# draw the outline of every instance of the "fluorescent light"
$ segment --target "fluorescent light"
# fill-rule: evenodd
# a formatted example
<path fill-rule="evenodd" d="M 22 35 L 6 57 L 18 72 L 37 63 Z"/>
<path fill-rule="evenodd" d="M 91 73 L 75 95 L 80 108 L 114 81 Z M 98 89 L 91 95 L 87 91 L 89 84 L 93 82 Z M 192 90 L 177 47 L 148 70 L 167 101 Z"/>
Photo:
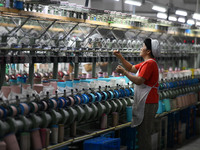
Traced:
<path fill-rule="evenodd" d="M 175 14 L 177 15 L 186 16 L 187 16 L 187 12 L 182 10 L 176 10 Z"/>
<path fill-rule="evenodd" d="M 114 1 L 118 1 L 120 0 L 116 0 Z"/>
<path fill-rule="evenodd" d="M 179 17 L 178 20 L 178 22 L 185 23 L 185 18 L 181 17 Z"/>
<path fill-rule="evenodd" d="M 196 13 L 193 14 L 193 19 L 200 20 L 200 14 Z"/>
<path fill-rule="evenodd" d="M 158 18 L 167 19 L 167 14 L 165 13 L 157 13 L 157 16 Z"/>
<path fill-rule="evenodd" d="M 128 4 L 137 6 L 141 6 L 143 4 L 141 2 L 137 1 L 130 0 L 126 0 L 125 3 Z"/>
<path fill-rule="evenodd" d="M 169 16 L 169 18 L 167 18 L 171 21 L 177 21 L 177 18 L 174 16 Z"/>
<path fill-rule="evenodd" d="M 187 22 L 187 24 L 192 25 L 196 24 L 195 23 L 193 19 L 188 19 Z"/>
<path fill-rule="evenodd" d="M 196 22 L 196 26 L 200 26 L 200 22 Z"/>
<path fill-rule="evenodd" d="M 161 12 L 166 12 L 166 8 L 155 5 L 152 7 L 153 10 Z"/>

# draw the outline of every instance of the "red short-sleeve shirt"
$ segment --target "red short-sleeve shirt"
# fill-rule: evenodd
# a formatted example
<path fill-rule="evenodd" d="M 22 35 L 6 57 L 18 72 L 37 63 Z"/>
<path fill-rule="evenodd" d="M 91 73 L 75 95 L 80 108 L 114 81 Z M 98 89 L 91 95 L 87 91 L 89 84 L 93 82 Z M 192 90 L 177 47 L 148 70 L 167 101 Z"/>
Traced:
<path fill-rule="evenodd" d="M 144 78 L 145 80 L 144 84 L 145 84 L 152 87 L 155 85 L 155 87 L 158 87 L 158 77 L 159 79 L 158 67 L 155 61 L 151 60 L 148 60 L 148 61 L 140 63 L 140 64 L 135 65 L 135 68 L 138 70 L 140 68 L 138 76 Z M 157 88 L 152 88 L 147 98 L 146 103 L 158 103 L 159 97 Z"/>

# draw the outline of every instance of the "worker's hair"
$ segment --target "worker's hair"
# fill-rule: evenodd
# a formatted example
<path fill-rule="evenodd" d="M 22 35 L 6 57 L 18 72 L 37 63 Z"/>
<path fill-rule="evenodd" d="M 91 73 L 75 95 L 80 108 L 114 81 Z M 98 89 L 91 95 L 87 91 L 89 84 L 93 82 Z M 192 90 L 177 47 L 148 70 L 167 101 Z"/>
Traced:
<path fill-rule="evenodd" d="M 150 38 L 146 38 L 144 41 L 144 43 L 147 48 L 147 50 L 150 50 L 151 52 L 150 54 L 153 59 L 154 57 L 154 56 L 152 52 L 152 47 L 151 40 Z"/>

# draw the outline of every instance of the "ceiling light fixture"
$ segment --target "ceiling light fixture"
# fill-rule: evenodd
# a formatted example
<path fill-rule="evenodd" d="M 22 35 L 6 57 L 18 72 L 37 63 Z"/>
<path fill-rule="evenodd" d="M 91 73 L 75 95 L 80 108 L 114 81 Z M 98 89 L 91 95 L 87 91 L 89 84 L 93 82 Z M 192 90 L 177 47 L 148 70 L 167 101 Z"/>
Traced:
<path fill-rule="evenodd" d="M 155 5 L 152 7 L 153 10 L 161 12 L 166 12 L 167 11 L 166 8 Z"/>
<path fill-rule="evenodd" d="M 178 15 L 183 16 L 187 16 L 187 12 L 182 10 L 176 10 L 175 14 Z"/>
<path fill-rule="evenodd" d="M 196 13 L 193 14 L 193 19 L 200 20 L 200 14 Z"/>
<path fill-rule="evenodd" d="M 177 21 L 177 18 L 174 16 L 170 16 L 167 18 L 171 21 Z"/>
<path fill-rule="evenodd" d="M 157 16 L 158 18 L 167 19 L 167 14 L 165 13 L 157 13 Z"/>
<path fill-rule="evenodd" d="M 141 2 L 137 1 L 130 0 L 126 0 L 125 3 L 128 4 L 136 6 L 141 6 L 143 4 Z"/>
<path fill-rule="evenodd" d="M 187 24 L 192 25 L 196 24 L 194 23 L 196 22 L 192 19 L 188 19 L 187 22 Z"/>
<path fill-rule="evenodd" d="M 196 22 L 196 26 L 200 26 L 200 22 Z"/>
<path fill-rule="evenodd" d="M 181 17 L 179 17 L 178 20 L 178 22 L 185 23 L 185 18 Z"/>

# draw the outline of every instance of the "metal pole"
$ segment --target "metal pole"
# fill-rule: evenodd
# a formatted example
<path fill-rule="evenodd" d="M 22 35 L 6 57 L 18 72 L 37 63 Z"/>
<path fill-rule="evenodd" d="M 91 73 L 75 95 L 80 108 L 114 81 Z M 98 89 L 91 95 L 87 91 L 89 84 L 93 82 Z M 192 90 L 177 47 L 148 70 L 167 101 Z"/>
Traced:
<path fill-rule="evenodd" d="M 77 79 L 78 78 L 79 68 L 79 63 L 75 63 L 74 74 L 74 78 Z"/>
<path fill-rule="evenodd" d="M 95 78 L 96 76 L 96 61 L 93 61 L 92 66 L 92 77 Z"/>
<path fill-rule="evenodd" d="M 180 56 L 178 62 L 178 68 L 180 68 L 181 70 L 182 66 L 182 56 Z"/>
<path fill-rule="evenodd" d="M 200 66 L 199 62 L 200 64 L 200 55 L 198 51 L 197 57 L 195 54 L 196 61 L 195 62 L 195 68 L 199 68 Z M 199 13 L 199 0 L 197 0 L 196 11 L 196 13 Z M 197 44 L 197 38 L 195 38 L 195 44 Z M 195 52 L 197 52 L 196 46 L 195 48 Z"/>
<path fill-rule="evenodd" d="M 85 3 L 85 7 L 88 7 L 89 3 L 89 0 L 86 0 Z"/>
<path fill-rule="evenodd" d="M 29 64 L 29 82 L 32 88 L 33 84 L 34 72 L 34 63 L 32 59 L 31 62 Z M 35 53 L 35 51 L 31 51 L 30 54 L 31 55 L 33 56 Z"/>
<path fill-rule="evenodd" d="M 197 55 L 193 55 L 194 57 L 194 68 L 197 68 L 198 63 L 197 65 L 198 61 L 198 53 Z M 195 44 L 194 42 L 195 46 L 197 43 L 197 38 L 195 38 Z M 195 53 L 196 51 L 196 46 L 195 47 Z"/>
<path fill-rule="evenodd" d="M 0 89 L 2 87 L 5 80 L 5 75 L 6 67 L 6 63 L 2 63 L 1 65 L 0 63 L 0 68 L 1 72 L 0 77 Z"/>
<path fill-rule="evenodd" d="M 183 59 L 183 67 L 187 68 L 188 67 L 188 61 L 190 61 L 190 57 L 188 59 L 185 58 Z M 188 61 L 187 60 L 188 60 Z"/>
<path fill-rule="evenodd" d="M 57 79 L 58 77 L 58 56 L 56 55 L 55 59 L 54 57 L 53 70 L 53 79 Z"/>
<path fill-rule="evenodd" d="M 196 68 L 200 68 L 200 53 L 198 51 L 197 59 L 197 63 Z"/>
<path fill-rule="evenodd" d="M 29 65 L 29 78 L 28 79 L 31 86 L 32 87 L 33 87 L 33 83 L 34 73 L 34 63 L 32 59 L 31 58 Z M 30 45 L 34 45 L 35 44 L 35 40 L 36 39 L 32 38 L 30 40 Z M 30 57 L 34 55 L 35 55 L 35 51 L 30 51 Z"/>
<path fill-rule="evenodd" d="M 199 0 L 197 0 L 196 11 L 196 13 L 199 13 L 199 9 L 198 11 L 199 7 Z"/>
<path fill-rule="evenodd" d="M 122 0 L 122 4 L 121 2 L 122 6 L 122 13 L 124 13 L 124 0 Z"/>
<path fill-rule="evenodd" d="M 108 76 L 112 75 L 112 65 L 110 60 L 109 59 L 107 68 L 108 72 Z"/>
<path fill-rule="evenodd" d="M 74 69 L 74 78 L 77 79 L 78 78 L 79 70 L 79 53 L 75 53 L 75 59 L 74 64 L 75 62 Z M 79 48 L 81 47 L 76 47 Z M 79 44 L 79 46 L 80 46 L 80 45 Z"/>

